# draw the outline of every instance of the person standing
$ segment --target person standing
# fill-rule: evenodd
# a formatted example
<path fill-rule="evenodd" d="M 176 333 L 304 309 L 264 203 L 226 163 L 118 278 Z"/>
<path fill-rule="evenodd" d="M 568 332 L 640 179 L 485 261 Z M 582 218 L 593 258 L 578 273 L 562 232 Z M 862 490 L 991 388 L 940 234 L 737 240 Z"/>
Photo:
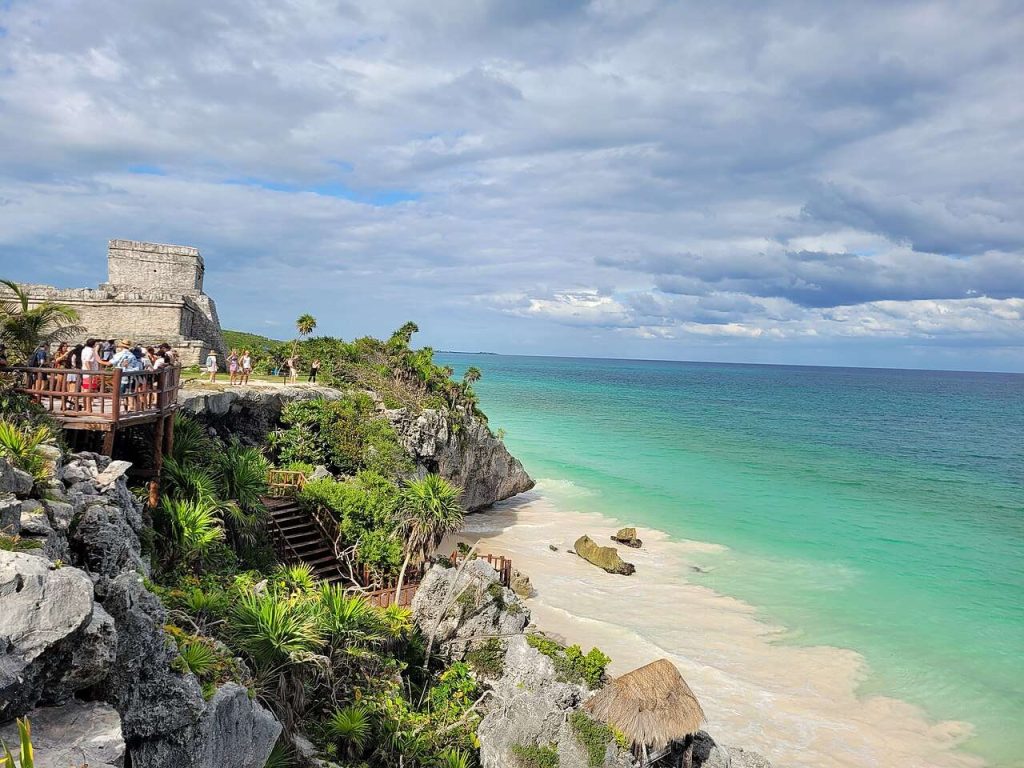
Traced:
<path fill-rule="evenodd" d="M 239 377 L 239 356 L 237 350 L 231 348 L 227 361 L 229 376 L 229 384 L 232 386 L 236 384 L 236 381 Z"/>
<path fill-rule="evenodd" d="M 288 381 L 291 385 L 297 383 L 297 362 L 295 356 L 289 357 L 286 363 L 287 367 Z"/>
<path fill-rule="evenodd" d="M 253 368 L 253 364 L 252 357 L 249 350 L 244 350 L 242 354 L 240 362 L 241 370 L 241 384 L 248 384 L 249 378 Z"/>
<path fill-rule="evenodd" d="M 210 383 L 216 383 L 216 378 L 218 370 L 218 365 L 216 351 L 211 349 L 208 354 L 205 365 L 205 369 L 209 375 L 209 379 Z"/>
<path fill-rule="evenodd" d="M 31 368 L 47 368 L 50 358 L 49 344 L 44 343 L 39 345 L 30 357 L 27 364 Z M 43 390 L 47 377 L 42 373 L 34 372 L 29 374 L 32 378 L 31 388 L 37 390 Z"/>
<path fill-rule="evenodd" d="M 308 383 L 316 384 L 319 371 L 321 366 L 321 362 L 319 359 L 315 359 L 310 366 L 310 370 L 308 379 Z"/>

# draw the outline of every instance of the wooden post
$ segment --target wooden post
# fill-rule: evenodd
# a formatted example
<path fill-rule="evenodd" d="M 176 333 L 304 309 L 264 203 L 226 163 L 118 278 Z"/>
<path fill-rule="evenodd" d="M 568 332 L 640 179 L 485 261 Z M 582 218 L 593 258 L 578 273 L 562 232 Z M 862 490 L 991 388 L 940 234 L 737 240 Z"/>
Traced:
<path fill-rule="evenodd" d="M 164 434 L 166 421 L 165 417 L 159 417 L 155 423 L 155 431 L 153 443 L 153 467 L 155 471 L 155 475 L 149 485 L 149 505 L 151 509 L 155 509 L 159 502 L 159 494 L 160 478 L 163 461 Z"/>
<path fill-rule="evenodd" d="M 116 424 L 111 424 L 110 429 L 104 434 L 103 445 L 103 455 L 104 455 L 112 458 L 116 434 Z"/>
<path fill-rule="evenodd" d="M 122 369 L 116 366 L 113 371 L 112 382 L 112 403 L 111 418 L 115 423 L 119 420 L 121 408 L 121 391 Z"/>
<path fill-rule="evenodd" d="M 165 422 L 164 437 L 165 443 L 163 449 L 163 455 L 169 455 L 173 452 L 174 438 L 174 413 L 165 416 Z"/>

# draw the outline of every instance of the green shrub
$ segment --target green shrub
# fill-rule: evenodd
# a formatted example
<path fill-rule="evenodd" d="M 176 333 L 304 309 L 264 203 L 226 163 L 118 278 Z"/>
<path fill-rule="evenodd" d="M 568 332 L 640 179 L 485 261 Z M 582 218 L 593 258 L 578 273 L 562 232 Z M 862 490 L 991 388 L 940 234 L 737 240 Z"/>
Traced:
<path fill-rule="evenodd" d="M 585 684 L 592 689 L 599 688 L 604 679 L 607 665 L 612 660 L 597 648 L 593 648 L 585 655 L 577 644 L 567 648 L 551 639 L 539 634 L 531 634 L 527 636 L 528 644 L 552 659 L 559 679 L 565 682 Z"/>
<path fill-rule="evenodd" d="M 31 474 L 36 481 L 46 480 L 51 468 L 48 462 L 40 452 L 40 447 L 54 443 L 54 433 L 49 426 L 42 424 L 37 426 L 11 421 L 0 417 L 0 455 L 10 461 L 15 467 Z"/>
<path fill-rule="evenodd" d="M 558 753 L 555 745 L 544 746 L 515 744 L 511 746 L 511 751 L 519 768 L 558 768 L 560 763 Z"/>
<path fill-rule="evenodd" d="M 616 735 L 612 728 L 605 724 L 595 721 L 582 711 L 578 710 L 571 715 L 570 721 L 574 734 L 585 750 L 590 768 L 600 768 L 604 763 L 608 745 L 616 740 Z"/>
<path fill-rule="evenodd" d="M 490 638 L 480 646 L 469 651 L 466 655 L 466 661 L 477 674 L 492 678 L 500 678 L 504 671 L 504 660 L 506 649 L 505 645 L 496 638 Z"/>

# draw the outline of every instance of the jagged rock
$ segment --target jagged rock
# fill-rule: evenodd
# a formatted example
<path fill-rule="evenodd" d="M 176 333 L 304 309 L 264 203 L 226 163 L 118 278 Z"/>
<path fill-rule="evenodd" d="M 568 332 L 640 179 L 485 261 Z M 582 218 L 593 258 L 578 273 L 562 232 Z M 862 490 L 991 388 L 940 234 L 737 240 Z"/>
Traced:
<path fill-rule="evenodd" d="M 21 515 L 20 519 L 21 535 L 44 537 L 55 534 L 42 503 L 33 499 L 21 502 Z"/>
<path fill-rule="evenodd" d="M 529 576 L 515 569 L 512 571 L 510 587 L 519 597 L 528 598 L 533 595 L 534 589 L 530 580 Z"/>
<path fill-rule="evenodd" d="M 53 569 L 45 559 L 31 555 L 0 551 L 0 668 L 0 721 L 19 715 L 39 704 L 56 704 L 68 699 L 75 691 L 103 679 L 108 670 L 116 637 L 109 629 L 103 610 L 94 610 L 92 582 L 87 574 L 76 568 Z"/>
<path fill-rule="evenodd" d="M 74 509 L 71 504 L 62 501 L 50 500 L 44 500 L 43 505 L 47 513 L 48 518 L 51 525 L 56 532 L 67 533 L 73 517 Z"/>
<path fill-rule="evenodd" d="M 149 739 L 132 746 L 130 751 L 133 768 L 253 768 L 263 768 L 282 728 L 271 714 L 250 698 L 245 688 L 233 683 L 228 683 L 221 687 L 208 702 L 200 720 L 163 738 Z"/>
<path fill-rule="evenodd" d="M 434 634 L 436 648 L 452 659 L 461 659 L 473 643 L 492 637 L 501 637 L 521 633 L 529 621 L 529 612 L 511 590 L 501 586 L 497 571 L 484 560 L 476 559 L 467 563 L 460 574 L 457 569 L 436 565 L 429 570 L 415 594 L 412 605 L 414 618 L 426 638 Z"/>
<path fill-rule="evenodd" d="M 125 745 L 121 730 L 121 720 L 116 710 L 102 702 L 81 702 L 73 700 L 62 706 L 37 709 L 27 714 L 32 726 L 35 768 L 68 768 L 72 766 L 86 766 L 90 768 L 120 768 L 124 765 Z M 0 728 L 0 738 L 10 746 L 18 743 L 17 725 L 13 722 Z"/>
<path fill-rule="evenodd" d="M 635 566 L 630 563 L 623 561 L 614 547 L 605 547 L 597 545 L 589 536 L 584 535 L 575 542 L 574 547 L 576 554 L 596 566 L 612 574 L 630 575 L 635 572 Z"/>
<path fill-rule="evenodd" d="M 619 530 L 616 534 L 611 536 L 611 539 L 616 542 L 632 548 L 640 548 L 642 545 L 642 541 L 636 537 L 636 529 L 632 527 L 626 527 Z"/>
<path fill-rule="evenodd" d="M 327 467 L 318 464 L 308 479 L 311 481 L 316 480 L 331 478 L 332 476 Z"/>
<path fill-rule="evenodd" d="M 104 698 L 115 706 L 122 715 L 124 733 L 130 744 L 165 735 L 195 724 L 203 714 L 204 704 L 199 685 L 193 676 L 180 675 L 169 667 L 176 654 L 175 646 L 163 630 L 167 615 L 158 599 L 144 588 L 140 577 L 134 573 L 124 573 L 113 580 L 97 585 L 104 592 L 103 606 L 114 619 L 118 635 L 116 660 L 104 685 Z"/>
<path fill-rule="evenodd" d="M 10 536 L 15 536 L 19 535 L 20 531 L 22 508 L 22 502 L 13 496 L 9 495 L 0 499 L 0 533 Z"/>
<path fill-rule="evenodd" d="M 552 544 L 548 545 L 549 550 L 555 552 L 559 551 L 558 547 Z"/>
<path fill-rule="evenodd" d="M 384 410 L 384 414 L 395 429 L 401 442 L 415 462 L 420 476 L 434 471 L 463 488 L 462 505 L 468 511 L 475 511 L 534 488 L 534 482 L 525 471 L 519 461 L 509 453 L 501 440 L 493 435 L 485 423 L 460 407 L 450 415 L 459 422 L 459 432 L 455 435 L 449 425 L 449 414 L 431 408 L 415 414 L 407 409 Z"/>
<path fill-rule="evenodd" d="M 0 459 L 0 495 L 26 496 L 32 491 L 34 480 L 32 475 L 11 465 L 6 459 Z"/>
<path fill-rule="evenodd" d="M 773 768 L 768 760 L 758 753 L 736 747 L 727 747 L 717 744 L 711 736 L 704 731 L 700 731 L 694 736 L 693 755 L 693 765 L 697 768 Z"/>
<path fill-rule="evenodd" d="M 478 728 L 482 768 L 503 768 L 519 764 L 511 749 L 517 745 L 555 745 L 559 755 L 559 768 L 588 768 L 588 757 L 573 733 L 568 717 L 586 698 L 587 692 L 582 686 L 558 681 L 552 660 L 529 645 L 523 635 L 511 637 L 508 642 L 502 678 L 494 683 L 487 712 Z M 634 764 L 629 755 L 612 746 L 604 766 L 626 768 Z"/>
<path fill-rule="evenodd" d="M 113 461 L 101 472 L 95 477 L 95 482 L 101 490 L 111 487 L 117 480 L 125 475 L 132 465 L 132 462 L 122 461 Z"/>
<path fill-rule="evenodd" d="M 81 563 L 92 573 L 113 577 L 126 570 L 148 571 L 148 566 L 141 558 L 141 546 L 135 531 L 128 521 L 123 507 L 105 503 L 92 503 L 79 515 L 70 536 L 71 550 Z"/>
<path fill-rule="evenodd" d="M 99 473 L 98 466 L 95 460 L 91 459 L 77 459 L 65 465 L 60 473 L 60 478 L 66 486 L 73 486 L 82 482 L 91 482 Z"/>

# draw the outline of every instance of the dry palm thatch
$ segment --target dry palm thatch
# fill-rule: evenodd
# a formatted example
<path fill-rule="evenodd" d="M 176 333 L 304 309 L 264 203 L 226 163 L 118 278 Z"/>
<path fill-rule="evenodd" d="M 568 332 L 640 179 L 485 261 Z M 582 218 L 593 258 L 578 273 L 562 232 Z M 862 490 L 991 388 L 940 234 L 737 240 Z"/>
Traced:
<path fill-rule="evenodd" d="M 703 711 L 696 697 L 675 666 L 666 659 L 661 659 L 615 679 L 588 701 L 585 706 L 593 716 L 615 727 L 636 745 L 642 745 L 657 750 L 698 731 L 705 718 Z"/>

